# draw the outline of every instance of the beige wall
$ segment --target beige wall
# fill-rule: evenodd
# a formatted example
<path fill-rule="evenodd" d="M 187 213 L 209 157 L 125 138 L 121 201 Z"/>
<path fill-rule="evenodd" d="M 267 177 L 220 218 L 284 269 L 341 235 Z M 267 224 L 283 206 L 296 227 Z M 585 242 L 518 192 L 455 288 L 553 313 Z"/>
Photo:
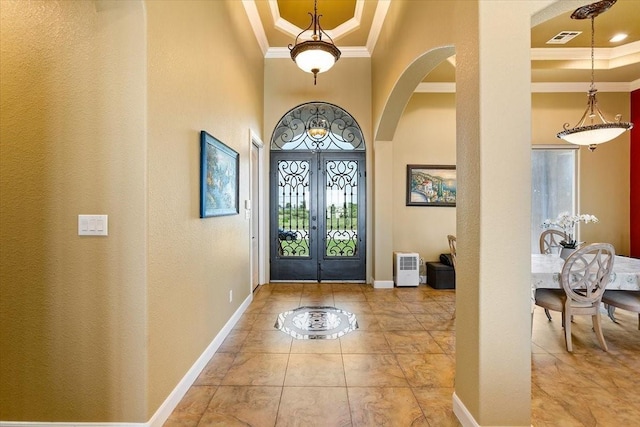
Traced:
<path fill-rule="evenodd" d="M 146 241 L 145 29 L 143 3 L 43 1 L 39 2 L 1 1 L 1 127 L 0 186 L 2 195 L 0 233 L 2 251 L 0 277 L 0 419 L 38 421 L 144 421 L 146 408 Z M 77 214 L 109 214 L 109 237 L 77 236 Z"/>
<path fill-rule="evenodd" d="M 236 1 L 152 1 L 147 3 L 149 49 L 148 56 L 148 186 L 148 256 L 149 270 L 148 303 L 149 308 L 148 345 L 149 404 L 146 416 L 150 417 L 250 293 L 250 224 L 243 211 L 244 200 L 249 199 L 249 130 L 262 135 L 263 58 L 248 23 L 242 4 Z M 205 130 L 240 153 L 240 215 L 199 219 L 199 132 Z M 229 303 L 229 291 L 235 296 Z"/>
<path fill-rule="evenodd" d="M 393 141 L 393 251 L 418 252 L 425 261 L 437 261 L 440 253 L 449 253 L 447 234 L 456 234 L 456 208 L 448 207 L 428 207 L 406 206 L 407 164 L 448 165 L 456 165 L 455 94 L 416 93 L 411 98 L 399 122 Z"/>
<path fill-rule="evenodd" d="M 199 131 L 205 129 L 240 153 L 240 200 L 249 199 L 249 130 L 262 135 L 263 59 L 239 1 L 155 1 L 141 2 L 2 1 L 1 138 L 2 241 L 0 317 L 0 420 L 147 422 L 250 292 L 249 222 L 244 215 L 199 219 Z M 77 214 L 109 214 L 109 237 L 77 237 Z"/>

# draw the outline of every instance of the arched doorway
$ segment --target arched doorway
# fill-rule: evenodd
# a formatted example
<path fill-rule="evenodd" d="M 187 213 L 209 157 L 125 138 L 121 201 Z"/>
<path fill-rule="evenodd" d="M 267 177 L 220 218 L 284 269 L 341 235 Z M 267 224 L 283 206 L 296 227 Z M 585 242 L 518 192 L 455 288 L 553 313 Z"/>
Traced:
<path fill-rule="evenodd" d="M 272 281 L 365 281 L 366 271 L 366 198 L 365 143 L 361 129 L 353 117 L 339 106 L 322 102 L 313 102 L 297 106 L 285 114 L 276 126 L 271 139 L 270 192 L 270 277 Z"/>

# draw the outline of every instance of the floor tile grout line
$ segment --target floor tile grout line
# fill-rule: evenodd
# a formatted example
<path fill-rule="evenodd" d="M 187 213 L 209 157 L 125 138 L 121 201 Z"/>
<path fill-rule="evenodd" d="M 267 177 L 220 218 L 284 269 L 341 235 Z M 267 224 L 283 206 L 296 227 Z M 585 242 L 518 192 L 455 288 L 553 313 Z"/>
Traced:
<path fill-rule="evenodd" d="M 576 351 L 574 355 L 583 359 L 587 355 L 593 355 L 596 362 L 603 363 L 604 358 L 609 358 L 616 361 L 620 365 L 626 365 L 628 369 L 633 369 L 635 365 L 625 361 L 629 361 L 629 352 L 625 350 L 624 344 L 618 343 L 620 349 L 617 353 L 613 352 L 606 354 L 595 353 L 591 352 L 591 343 L 585 341 L 580 351 Z M 544 342 L 533 342 L 532 344 L 538 346 L 539 352 L 532 353 L 532 358 L 538 355 L 545 357 L 551 357 L 559 367 L 567 366 L 568 355 L 563 350 L 561 345 L 556 346 L 555 344 L 551 346 Z M 447 352 L 444 346 L 448 339 L 445 335 L 455 333 L 455 323 L 449 328 L 443 330 L 428 328 L 422 322 L 421 325 L 435 341 L 435 336 L 439 336 L 440 341 L 436 341 L 437 346 L 443 350 L 443 354 L 455 361 L 455 352 Z M 343 345 L 343 341 L 340 339 L 338 344 L 342 362 L 342 370 L 346 378 L 346 368 L 344 362 L 345 355 L 350 353 L 344 353 Z M 389 343 L 389 335 L 395 331 L 382 328 L 378 330 L 370 332 L 382 333 L 388 345 Z M 606 387 L 609 390 L 626 390 L 633 386 L 622 387 L 615 381 Z M 635 337 L 638 319 L 634 318 L 633 331 L 627 333 L 626 340 L 630 337 Z M 255 322 L 253 323 L 248 331 L 244 330 L 239 336 L 243 336 L 242 341 L 246 338 L 251 330 L 259 330 L 254 328 Z M 293 349 L 293 341 L 290 340 L 289 352 L 286 361 L 290 361 L 291 356 Z M 239 351 L 221 352 L 226 354 L 231 353 L 234 359 L 238 356 Z M 540 381 L 532 379 L 533 386 L 542 389 L 542 385 L 538 385 Z M 283 391 L 281 391 L 278 403 L 278 411 L 281 411 L 282 395 Z M 564 404 L 563 407 L 567 415 L 570 415 L 571 407 Z M 412 390 L 414 398 L 416 398 L 416 392 L 421 387 L 412 387 L 408 387 Z M 566 403 L 561 400 L 556 400 L 552 395 L 549 399 L 561 404 Z M 396 360 L 398 359 L 398 355 L 403 353 L 399 353 L 390 349 Z M 371 306 L 372 303 L 381 302 L 385 301 L 380 301 L 368 300 L 366 305 Z M 446 302 L 442 303 L 435 299 L 429 299 L 428 301 L 435 302 L 443 306 Z M 350 416 L 353 424 L 353 414 L 351 411 L 351 402 L 349 402 Z M 217 393 L 222 385 L 213 386 L 216 387 L 213 397 Z M 401 303 L 406 306 L 408 301 L 400 299 Z M 438 313 L 438 317 L 445 317 L 445 313 Z M 426 413 L 422 406 L 419 406 L 424 416 Z M 355 354 L 382 354 L 380 353 L 352 353 Z M 550 329 L 548 332 L 555 335 L 557 333 Z M 531 369 L 535 371 L 536 367 L 534 365 Z M 610 391 L 614 396 L 616 391 Z M 272 303 L 276 302 L 276 299 L 269 302 Z M 403 367 L 401 369 L 406 378 Z M 284 391 L 284 384 L 280 389 Z M 415 316 L 418 313 L 410 313 Z M 255 311 L 260 313 L 261 309 Z M 348 392 L 349 388 L 345 383 Z M 594 388 L 599 386 L 595 384 Z M 211 403 L 211 399 L 209 399 L 209 404 Z M 425 298 L 422 302 L 427 301 Z M 441 337 L 438 333 L 442 333 Z M 543 371 L 540 375 L 544 375 Z M 427 418 L 427 423 L 430 423 Z M 621 337 L 625 337 L 623 334 Z M 269 352 L 269 354 L 274 354 Z"/>

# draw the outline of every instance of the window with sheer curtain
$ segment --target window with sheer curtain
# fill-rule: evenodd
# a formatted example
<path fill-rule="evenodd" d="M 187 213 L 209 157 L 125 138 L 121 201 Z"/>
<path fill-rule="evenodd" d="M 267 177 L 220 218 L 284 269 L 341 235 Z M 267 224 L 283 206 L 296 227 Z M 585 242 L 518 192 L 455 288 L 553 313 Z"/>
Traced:
<path fill-rule="evenodd" d="M 542 231 L 541 224 L 546 218 L 554 218 L 561 212 L 567 212 L 574 213 L 577 205 L 577 191 L 576 187 L 577 179 L 577 166 L 578 150 L 572 147 L 560 148 L 545 147 L 533 147 L 531 159 L 532 174 L 531 233 L 531 247 L 532 253 L 539 253 L 539 236 Z"/>

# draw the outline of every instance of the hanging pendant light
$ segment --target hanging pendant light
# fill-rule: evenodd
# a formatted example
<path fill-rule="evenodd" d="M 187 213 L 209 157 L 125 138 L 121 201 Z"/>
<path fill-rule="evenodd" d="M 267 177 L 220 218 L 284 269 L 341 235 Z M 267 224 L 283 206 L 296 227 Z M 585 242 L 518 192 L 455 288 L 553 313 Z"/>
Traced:
<path fill-rule="evenodd" d="M 314 77 L 314 85 L 316 84 L 317 74 L 329 70 L 338 60 L 341 54 L 340 50 L 336 47 L 331 38 L 321 27 L 319 19 L 322 15 L 317 16 L 317 0 L 314 0 L 314 11 L 313 15 L 309 12 L 311 19 L 311 23 L 306 29 L 299 33 L 295 40 L 294 45 L 289 45 L 290 52 L 292 60 L 297 64 L 299 68 L 308 73 L 313 73 Z M 297 42 L 301 35 L 313 28 L 312 40 Z M 324 34 L 331 42 L 321 40 Z"/>
<path fill-rule="evenodd" d="M 610 141 L 633 127 L 633 123 L 627 122 L 621 122 L 621 114 L 616 115 L 614 121 L 607 121 L 598 106 L 596 95 L 597 91 L 594 81 L 594 40 L 595 28 L 594 19 L 600 14 L 608 10 L 618 0 L 604 0 L 581 7 L 575 10 L 570 17 L 573 19 L 591 19 L 591 85 L 588 94 L 588 98 L 587 107 L 579 122 L 573 128 L 569 128 L 569 123 L 565 123 L 564 130 L 558 133 L 557 137 L 562 139 L 570 143 L 580 145 L 587 145 L 591 151 L 595 150 L 597 144 L 599 144 Z"/>
<path fill-rule="evenodd" d="M 319 140 L 325 137 L 329 131 L 329 123 L 325 118 L 320 115 L 319 108 L 316 108 L 315 114 L 310 117 L 307 123 L 306 129 L 309 136 L 317 140 Z"/>

